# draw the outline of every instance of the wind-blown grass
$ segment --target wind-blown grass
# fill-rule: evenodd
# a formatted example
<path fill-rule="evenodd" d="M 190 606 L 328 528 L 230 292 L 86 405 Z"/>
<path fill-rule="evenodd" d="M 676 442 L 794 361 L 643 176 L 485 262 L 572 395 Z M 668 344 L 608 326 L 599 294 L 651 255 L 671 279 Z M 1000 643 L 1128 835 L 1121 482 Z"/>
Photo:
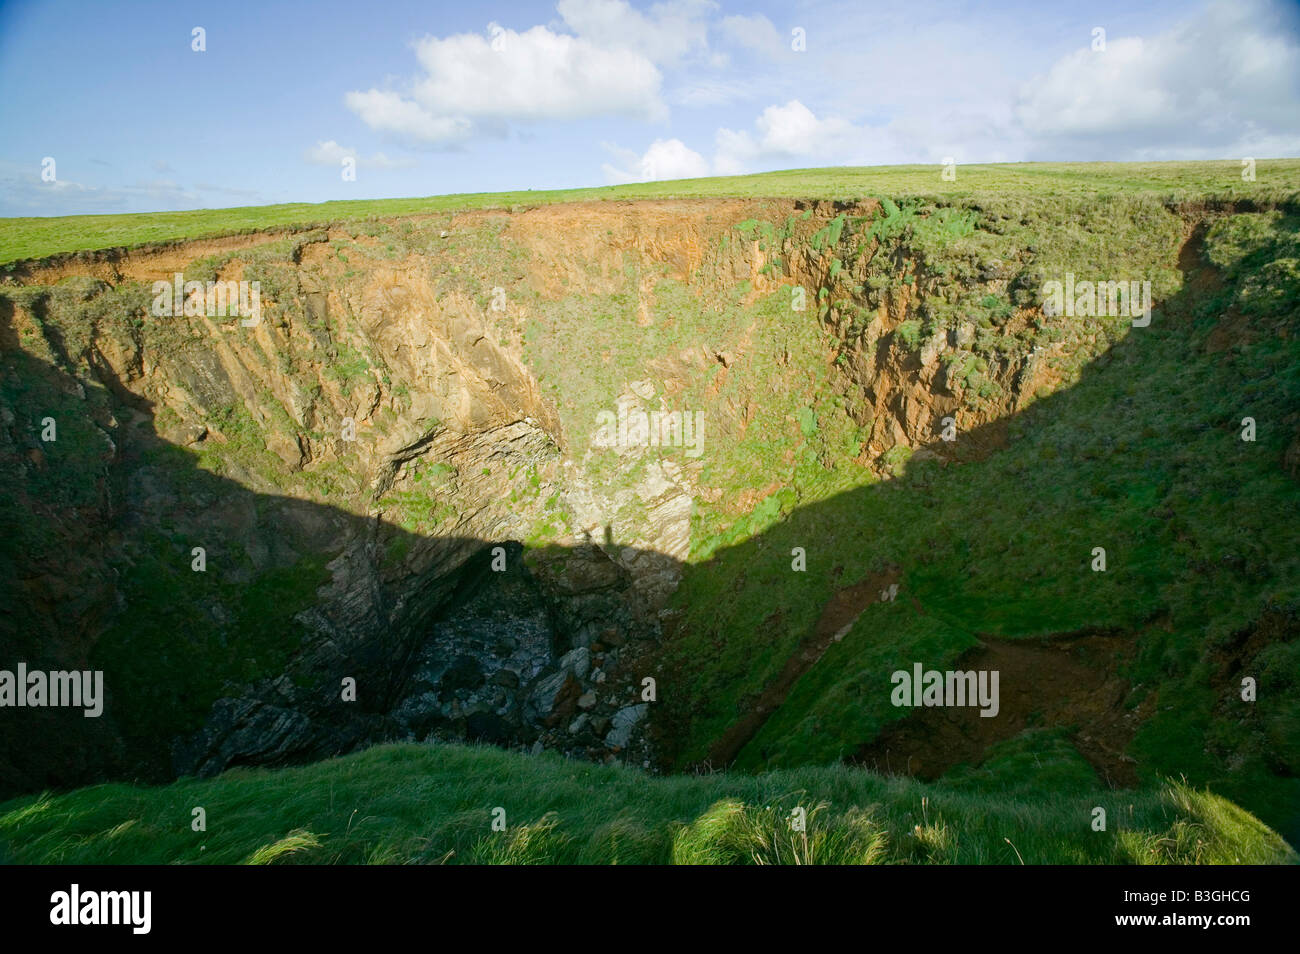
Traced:
<path fill-rule="evenodd" d="M 152 789 L 110 783 L 63 794 L 22 798 L 0 805 L 0 860 L 17 864 L 326 863 L 683 863 L 728 864 L 995 863 L 1027 863 L 1295 863 L 1295 854 L 1280 837 L 1245 811 L 1212 794 L 1175 783 L 1145 792 L 969 789 L 877 775 L 845 766 L 808 768 L 754 775 L 651 777 L 632 769 L 471 746 L 389 745 L 299 768 L 234 770 L 210 781 L 187 779 Z M 1105 833 L 1091 830 L 1092 809 L 1106 806 L 1111 821 Z M 191 830 L 195 807 L 205 808 L 206 831 Z M 796 806 L 806 809 L 806 831 L 790 825 Z M 495 808 L 505 809 L 505 830 L 492 830 Z"/>

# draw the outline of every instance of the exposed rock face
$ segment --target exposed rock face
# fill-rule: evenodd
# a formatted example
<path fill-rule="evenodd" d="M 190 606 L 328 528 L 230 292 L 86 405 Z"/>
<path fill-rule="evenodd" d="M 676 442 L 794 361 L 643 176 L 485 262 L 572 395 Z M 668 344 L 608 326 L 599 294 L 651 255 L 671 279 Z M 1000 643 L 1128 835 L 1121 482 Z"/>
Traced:
<path fill-rule="evenodd" d="M 658 634 L 629 588 L 630 577 L 596 549 L 561 560 L 567 577 L 559 590 L 526 568 L 519 545 L 503 547 L 506 570 L 492 571 L 493 553 L 481 552 L 456 573 L 455 591 L 443 611 L 412 638 L 408 661 L 386 660 L 388 681 L 355 675 L 356 698 L 346 700 L 342 675 L 335 699 L 321 696 L 316 678 L 299 687 L 291 674 L 275 679 L 250 696 L 219 701 L 203 729 L 174 749 L 176 772 L 209 776 L 237 764 L 275 764 L 314 759 L 386 740 L 465 739 L 506 746 L 543 746 L 586 758 L 649 757 L 645 739 L 632 731 L 644 717 L 644 703 L 636 720 L 620 715 L 635 696 L 638 670 L 625 662 L 629 642 L 653 640 Z M 338 673 L 348 671 L 347 661 L 320 652 L 298 661 L 294 670 L 315 666 Z M 610 720 L 619 730 L 601 739 L 594 727 Z"/>
<path fill-rule="evenodd" d="M 416 225 L 223 239 L 137 254 L 113 253 L 17 270 L 0 298 L 0 487 L 18 529 L 0 567 L 14 615 L 0 618 L 0 649 L 36 665 L 107 669 L 111 714 L 101 723 L 37 711 L 5 724 L 0 767 L 18 790 L 114 775 L 156 776 L 317 758 L 385 739 L 462 738 L 646 762 L 653 707 L 642 695 L 661 621 L 691 550 L 697 504 L 721 499 L 677 414 L 704 412 L 691 426 L 705 448 L 745 435 L 780 379 L 813 378 L 809 365 L 832 367 L 831 388 L 847 423 L 863 431 L 859 464 L 875 467 L 897 446 L 946 455 L 937 432 L 949 414 L 965 429 L 1009 413 L 1052 378 L 1034 353 L 1017 353 L 975 369 L 976 327 L 966 324 L 920 341 L 911 330 L 931 288 L 903 283 L 874 300 L 862 289 L 870 260 L 901 275 L 913 266 L 902 249 L 844 239 L 811 242 L 844 214 L 870 217 L 876 205 L 722 200 L 701 208 L 671 201 L 460 214 L 432 228 L 433 246 Z M 559 315 L 539 305 L 575 299 L 627 334 L 663 332 L 664 348 L 632 367 L 576 338 L 571 362 L 602 382 L 601 410 L 658 421 L 654 436 L 599 448 L 572 378 L 558 391 L 528 347 L 530 329 Z M 765 319 L 748 315 L 727 340 L 673 337 L 674 315 L 651 306 L 661 278 L 747 307 L 773 291 L 807 291 L 809 314 L 780 318 L 814 327 L 817 341 L 798 367 L 778 347 L 773 365 L 755 368 L 751 355 Z M 149 287 L 178 273 L 203 279 L 261 282 L 262 320 L 248 324 L 229 314 L 151 314 Z M 780 242 L 737 237 L 738 222 L 795 222 Z M 728 502 L 739 517 L 781 488 L 766 477 Z M 1003 291 L 1011 267 L 989 263 L 979 280 Z M 981 406 L 970 400 L 978 375 L 1001 390 Z M 44 735 L 64 739 L 72 757 L 30 742 Z M 59 442 L 38 439 L 45 417 L 58 421 Z M 701 380 L 700 407 L 683 408 L 680 397 Z"/>
<path fill-rule="evenodd" d="M 5 568 L 19 614 L 1 624 L 5 655 L 56 666 L 88 666 L 104 641 L 126 647 L 113 663 L 143 673 L 131 660 L 167 654 L 196 636 L 227 644 L 261 612 L 249 598 L 269 577 L 289 578 L 320 561 L 319 585 L 297 591 L 293 603 L 259 592 L 287 615 L 271 634 L 287 641 L 282 659 L 232 644 L 221 676 L 189 672 L 166 706 L 134 728 L 37 711 L 6 722 L 5 775 L 20 790 L 128 772 L 155 776 L 315 758 L 384 739 L 441 736 L 554 747 L 599 756 L 645 757 L 630 739 L 609 747 L 592 730 L 567 732 L 577 697 L 596 695 L 587 717 L 598 722 L 623 704 L 619 647 L 657 635 L 656 611 L 675 583 L 675 558 L 658 552 L 657 524 L 615 545 L 543 552 L 539 581 L 533 581 L 515 541 L 533 536 L 548 499 L 570 490 L 559 417 L 511 345 L 498 339 L 481 306 L 459 291 L 439 292 L 418 263 L 375 267 L 344 281 L 320 233 L 295 240 L 292 263 L 276 273 L 263 321 L 253 326 L 203 314 L 148 318 L 145 287 L 80 279 L 71 302 L 62 287 L 3 304 L 4 393 L 0 448 L 14 481 L 9 502 L 33 515 L 32 538 L 50 538 Z M 86 447 L 74 470 L 85 486 L 73 508 L 40 492 L 45 456 L 75 439 Z M 184 264 L 166 258 L 115 264 L 108 278 L 160 282 Z M 33 731 L 76 738 L 96 755 L 46 760 L 47 748 L 21 741 Z M 611 524 L 613 506 L 591 482 L 574 491 L 593 527 Z M 666 550 L 683 554 L 690 497 L 677 501 Z M 217 278 L 268 277 L 235 259 L 214 269 Z M 47 413 L 57 417 L 64 444 L 42 444 L 36 436 Z M 489 581 L 479 602 L 465 603 L 469 564 L 480 557 L 472 572 Z M 151 614 L 158 626 L 147 648 L 125 628 Z M 169 590 L 147 602 L 143 592 L 161 561 Z M 110 670 L 110 693 L 154 691 L 143 674 L 130 689 Z M 194 732 L 194 696 L 221 693 Z M 510 550 L 502 575 L 488 569 L 494 543 Z M 38 385 L 60 404 L 16 397 Z M 660 477 L 652 491 L 666 498 L 683 492 Z M 344 678 L 356 680 L 356 702 L 341 699 Z M 84 302 L 107 302 L 101 319 L 86 314 Z M 538 688 L 562 672 L 563 693 Z M 504 607 L 484 616 L 482 600 L 501 600 Z M 189 574 L 195 546 L 207 565 Z M 202 469 L 170 448 L 200 455 Z M 165 739 L 188 723 L 170 753 Z M 532 497 L 517 500 L 523 473 Z"/>

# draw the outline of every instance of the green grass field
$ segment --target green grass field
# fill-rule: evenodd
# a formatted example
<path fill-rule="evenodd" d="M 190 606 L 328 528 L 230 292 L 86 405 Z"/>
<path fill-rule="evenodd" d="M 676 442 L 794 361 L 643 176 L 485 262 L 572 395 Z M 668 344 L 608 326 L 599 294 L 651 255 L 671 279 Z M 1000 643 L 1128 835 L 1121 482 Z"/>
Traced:
<path fill-rule="evenodd" d="M 635 770 L 570 761 L 548 754 L 536 757 L 484 747 L 396 745 L 284 771 L 234 770 L 213 781 L 185 780 L 157 789 L 105 784 L 66 794 L 23 798 L 0 805 L 0 862 L 60 864 L 469 863 L 504 864 L 581 863 L 622 864 L 964 863 L 1037 864 L 1294 863 L 1294 852 L 1258 820 L 1221 798 L 1177 784 L 1136 792 L 1025 787 L 1012 750 L 990 763 L 979 793 L 953 784 L 926 785 L 838 766 L 753 775 L 650 778 Z M 1039 739 L 1043 758 L 1070 775 L 1070 753 Z M 798 806 L 807 813 L 806 832 L 796 832 L 790 823 Z M 1098 806 L 1107 812 L 1106 831 L 1091 827 Z M 505 831 L 491 829 L 496 808 L 504 809 Z M 197 807 L 203 809 L 207 830 L 194 831 Z"/>
<path fill-rule="evenodd" d="M 957 200 L 1011 193 L 1029 196 L 1074 198 L 1129 194 L 1169 197 L 1276 198 L 1300 191 L 1300 159 L 1257 160 L 1255 182 L 1242 182 L 1240 160 L 1228 159 L 1219 162 L 989 164 L 958 167 L 955 181 L 942 181 L 938 166 L 844 167 L 784 171 L 760 174 L 564 190 L 449 195 L 415 199 L 378 199 L 157 213 L 0 219 L 0 264 L 86 250 L 136 246 L 275 229 L 301 229 L 332 223 L 486 208 L 507 209 L 562 202 L 737 196 L 742 197 L 857 198 L 872 196 L 918 196 Z"/>

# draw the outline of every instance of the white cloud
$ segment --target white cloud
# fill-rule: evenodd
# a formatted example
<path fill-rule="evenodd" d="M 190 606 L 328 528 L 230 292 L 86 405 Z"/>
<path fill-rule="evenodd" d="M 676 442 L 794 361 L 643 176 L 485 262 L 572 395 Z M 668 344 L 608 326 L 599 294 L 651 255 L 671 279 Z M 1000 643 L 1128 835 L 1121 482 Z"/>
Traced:
<path fill-rule="evenodd" d="M 749 97 L 754 93 L 749 83 L 726 79 L 701 77 L 697 74 L 693 74 L 689 83 L 675 88 L 667 95 L 672 104 L 692 108 L 725 105 Z"/>
<path fill-rule="evenodd" d="M 621 168 L 608 163 L 602 166 L 608 181 L 619 183 L 705 177 L 710 174 L 709 162 L 699 153 L 691 149 L 678 139 L 655 140 L 644 154 L 638 155 L 633 151 L 606 144 L 605 148 L 615 154 L 622 162 Z"/>
<path fill-rule="evenodd" d="M 1150 38 L 1124 37 L 1109 39 L 1103 52 L 1085 48 L 1060 58 L 1045 74 L 1024 85 L 1015 107 L 1015 116 L 1030 138 L 1035 152 L 1049 156 L 1083 159 L 1242 154 L 1264 144 L 1290 152 L 1300 149 L 1300 49 L 1294 12 L 1256 0 L 1215 3 L 1200 14 Z"/>
<path fill-rule="evenodd" d="M 350 91 L 345 97 L 345 104 L 373 129 L 407 142 L 450 146 L 463 142 L 471 136 L 474 130 L 473 123 L 466 117 L 435 116 L 415 102 L 405 99 L 399 93 L 372 89 L 366 92 Z"/>
<path fill-rule="evenodd" d="M 344 157 L 354 159 L 358 167 L 375 168 L 402 168 L 414 165 L 414 160 L 409 158 L 394 159 L 381 152 L 369 157 L 361 157 L 354 148 L 342 146 L 333 140 L 319 142 L 304 152 L 303 157 L 306 162 L 319 165 L 339 166 Z"/>
<path fill-rule="evenodd" d="M 748 163 L 758 160 L 814 156 L 823 157 L 828 165 L 834 156 L 853 146 L 866 132 L 845 119 L 832 117 L 820 119 L 799 100 L 791 100 L 785 104 L 768 106 L 756 120 L 754 133 L 721 128 L 717 131 L 715 165 L 720 173 L 731 174 L 743 171 Z"/>
<path fill-rule="evenodd" d="M 861 150 L 872 137 L 873 130 L 837 117 L 819 118 L 799 100 L 791 100 L 785 104 L 768 106 L 755 120 L 753 130 L 718 129 L 715 138 L 715 152 L 711 162 L 678 139 L 657 140 L 642 154 L 605 143 L 605 148 L 619 157 L 619 165 L 604 164 L 603 168 L 608 181 L 623 182 L 738 174 L 753 170 L 754 165 L 814 157 L 819 165 L 837 164 Z"/>
<path fill-rule="evenodd" d="M 736 15 L 725 17 L 719 22 L 719 33 L 727 40 L 743 48 L 754 50 L 774 57 L 790 51 L 789 40 L 781 34 L 767 17 L 761 14 L 748 16 Z"/>
<path fill-rule="evenodd" d="M 658 65 L 672 65 L 707 51 L 708 16 L 718 10 L 718 4 L 707 0 L 670 0 L 652 5 L 649 16 L 637 10 L 624 0 L 560 0 L 556 10 L 574 33 L 601 48 L 634 51 Z"/>
<path fill-rule="evenodd" d="M 313 147 L 305 151 L 304 159 L 310 163 L 324 165 L 338 165 L 344 157 L 356 158 L 355 150 L 342 148 L 337 142 L 332 140 L 319 142 Z"/>
<path fill-rule="evenodd" d="M 45 182 L 23 165 L 0 161 L 0 216 L 56 215 L 200 208 L 213 204 L 203 195 L 237 195 L 248 201 L 266 201 L 260 192 L 201 185 L 188 188 L 168 179 L 144 180 L 122 186 L 100 186 L 61 178 L 53 182 Z"/>
<path fill-rule="evenodd" d="M 433 115 L 463 115 L 472 118 L 509 119 L 570 119 L 606 115 L 651 118 L 663 110 L 658 95 L 662 75 L 648 58 L 624 49 L 604 48 L 583 38 L 554 33 L 540 25 L 522 33 L 502 28 L 490 41 L 479 35 L 459 35 L 443 40 L 428 37 L 417 45 L 417 56 L 428 74 L 414 87 L 414 98 Z M 501 49 L 494 50 L 491 42 L 499 42 Z"/>
<path fill-rule="evenodd" d="M 647 55 L 625 46 L 612 47 L 538 26 L 521 33 L 491 24 L 488 35 L 461 34 L 442 39 L 430 36 L 416 43 L 416 54 L 424 73 L 412 83 L 406 94 L 375 89 L 349 92 L 344 101 L 369 127 L 410 143 L 441 146 L 458 144 L 474 135 L 503 134 L 509 122 L 616 116 L 654 120 L 667 115 L 660 93 L 662 74 Z M 592 27 L 603 35 L 612 31 L 598 22 Z"/>

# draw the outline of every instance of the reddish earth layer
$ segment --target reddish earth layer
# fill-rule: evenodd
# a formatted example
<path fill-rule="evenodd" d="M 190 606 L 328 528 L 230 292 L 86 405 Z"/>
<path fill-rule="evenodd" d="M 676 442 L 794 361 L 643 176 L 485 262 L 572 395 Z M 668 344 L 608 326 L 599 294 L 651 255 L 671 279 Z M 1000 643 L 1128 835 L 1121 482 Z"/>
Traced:
<path fill-rule="evenodd" d="M 920 707 L 911 715 L 885 729 L 873 742 L 862 747 L 851 760 L 884 773 L 913 775 L 931 781 L 959 764 L 979 765 L 990 747 L 1034 726 L 1067 728 L 1073 745 L 1111 787 L 1129 787 L 1137 784 L 1136 763 L 1125 751 L 1152 700 L 1134 710 L 1123 706 L 1131 686 L 1118 672 L 1133 643 L 1131 635 L 1081 632 L 1042 640 L 1010 640 L 983 638 L 984 645 L 965 652 L 954 669 L 999 671 L 1000 708 L 997 717 L 982 718 L 978 707 Z"/>

